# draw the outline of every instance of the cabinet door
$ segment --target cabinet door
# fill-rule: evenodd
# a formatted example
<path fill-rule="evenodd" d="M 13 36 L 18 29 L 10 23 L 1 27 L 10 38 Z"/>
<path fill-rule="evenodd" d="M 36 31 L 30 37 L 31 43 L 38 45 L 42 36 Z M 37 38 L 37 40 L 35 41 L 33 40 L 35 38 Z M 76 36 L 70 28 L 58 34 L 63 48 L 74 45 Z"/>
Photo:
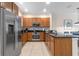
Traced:
<path fill-rule="evenodd" d="M 18 15 L 18 9 L 17 5 L 13 3 L 13 13 L 16 15 Z"/>
<path fill-rule="evenodd" d="M 45 41 L 46 47 L 48 44 L 48 34 L 46 32 L 45 38 L 46 36 Z"/>
<path fill-rule="evenodd" d="M 13 3 L 11 2 L 1 2 L 1 6 L 5 8 L 10 10 L 11 12 L 13 8 Z"/>
<path fill-rule="evenodd" d="M 40 32 L 40 40 L 43 41 L 45 40 L 45 32 Z"/>
<path fill-rule="evenodd" d="M 68 56 L 72 56 L 72 40 L 73 39 L 69 38 L 64 40 L 65 42 L 65 48 L 64 46 L 65 50 L 65 55 Z"/>
<path fill-rule="evenodd" d="M 44 27 L 44 25 L 43 18 L 40 18 L 39 23 L 40 21 L 40 26 L 43 27 Z"/>
<path fill-rule="evenodd" d="M 26 25 L 27 27 L 31 27 L 32 25 L 32 18 L 26 18 L 25 22 L 26 20 Z"/>
<path fill-rule="evenodd" d="M 42 26 L 45 27 L 45 18 L 42 18 Z"/>
<path fill-rule="evenodd" d="M 47 27 L 49 26 L 49 23 L 50 19 L 48 18 L 44 18 L 44 26 Z"/>
<path fill-rule="evenodd" d="M 49 28 L 50 24 L 50 18 L 47 18 L 46 22 L 46 26 L 48 26 Z"/>
<path fill-rule="evenodd" d="M 54 53 L 55 51 L 55 56 L 62 56 L 62 46 L 61 42 L 62 44 L 62 39 L 56 38 L 55 39 L 55 48 Z"/>
<path fill-rule="evenodd" d="M 29 18 L 28 23 L 30 28 L 32 25 L 32 18 Z"/>
<path fill-rule="evenodd" d="M 48 44 L 49 52 L 51 49 L 51 38 L 49 34 L 48 36 Z"/>
<path fill-rule="evenodd" d="M 41 18 L 41 26 L 44 27 L 48 27 L 49 25 L 49 20 L 51 19 L 47 18 Z"/>
<path fill-rule="evenodd" d="M 23 26 L 24 28 L 28 26 L 28 19 L 27 18 L 23 18 Z"/>
<path fill-rule="evenodd" d="M 33 23 L 36 22 L 37 18 L 32 18 L 32 21 Z"/>
<path fill-rule="evenodd" d="M 51 55 L 54 56 L 54 37 L 51 36 L 51 49 L 50 52 L 51 50 Z"/>
<path fill-rule="evenodd" d="M 32 41 L 32 32 L 28 32 L 28 41 Z"/>
<path fill-rule="evenodd" d="M 41 18 L 37 18 L 36 22 L 40 24 L 40 19 Z M 42 25 L 40 25 L 40 26 L 41 26 Z"/>
<path fill-rule="evenodd" d="M 60 38 L 55 38 L 55 55 L 58 56 L 71 56 L 72 54 L 72 38 L 69 38 L 64 37 Z"/>
<path fill-rule="evenodd" d="M 22 33 L 21 40 L 23 44 L 27 42 L 27 33 L 24 33 L 23 35 Z"/>

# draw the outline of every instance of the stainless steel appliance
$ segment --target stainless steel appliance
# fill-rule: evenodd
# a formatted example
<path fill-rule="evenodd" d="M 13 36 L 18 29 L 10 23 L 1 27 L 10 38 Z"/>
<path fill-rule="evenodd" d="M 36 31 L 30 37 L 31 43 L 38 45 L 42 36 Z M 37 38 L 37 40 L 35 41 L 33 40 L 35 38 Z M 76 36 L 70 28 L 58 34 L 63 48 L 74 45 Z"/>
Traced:
<path fill-rule="evenodd" d="M 39 40 L 40 38 L 40 33 L 36 31 L 34 31 L 32 35 L 34 41 L 35 40 Z"/>
<path fill-rule="evenodd" d="M 32 27 L 33 31 L 32 36 L 33 39 L 31 40 L 40 40 L 40 33 L 36 30 L 40 30 L 39 29 L 40 24 L 38 23 L 33 23 Z"/>
<path fill-rule="evenodd" d="M 12 12 L 5 10 L 7 9 L 1 8 L 0 9 L 0 55 L 5 56 L 12 56 L 19 55 L 21 50 L 21 43 L 18 39 L 18 32 L 19 26 L 18 28 L 18 23 L 17 19 L 18 19 Z M 19 25 L 20 25 L 20 24 L 19 23 Z"/>

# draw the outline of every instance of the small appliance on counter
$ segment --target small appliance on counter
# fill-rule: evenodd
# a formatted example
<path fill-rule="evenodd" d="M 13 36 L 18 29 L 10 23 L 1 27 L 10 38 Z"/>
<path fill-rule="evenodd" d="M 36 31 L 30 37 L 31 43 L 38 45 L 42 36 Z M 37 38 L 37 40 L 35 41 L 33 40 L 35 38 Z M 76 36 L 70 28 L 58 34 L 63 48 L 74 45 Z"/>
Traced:
<path fill-rule="evenodd" d="M 57 35 L 57 31 L 55 30 L 49 30 L 49 33 L 56 35 Z"/>

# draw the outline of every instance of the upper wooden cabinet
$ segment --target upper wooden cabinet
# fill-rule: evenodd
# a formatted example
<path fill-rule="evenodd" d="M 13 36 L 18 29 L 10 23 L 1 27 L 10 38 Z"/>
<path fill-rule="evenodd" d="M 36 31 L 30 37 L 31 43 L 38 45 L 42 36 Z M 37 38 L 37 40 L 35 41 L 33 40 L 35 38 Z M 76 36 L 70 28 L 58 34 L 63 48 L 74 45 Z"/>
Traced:
<path fill-rule="evenodd" d="M 1 7 L 8 9 L 11 11 L 12 11 L 13 7 L 13 3 L 11 2 L 1 2 Z"/>
<path fill-rule="evenodd" d="M 13 13 L 17 15 L 18 15 L 18 9 L 17 5 L 13 3 Z"/>
<path fill-rule="evenodd" d="M 23 18 L 23 27 L 27 27 L 28 26 L 27 22 L 28 24 L 28 19 L 27 18 Z M 26 22 L 26 20 L 27 20 L 27 21 Z"/>
<path fill-rule="evenodd" d="M 23 25 L 24 23 L 23 27 L 31 27 L 34 21 L 35 22 L 40 24 L 40 27 L 49 27 L 50 25 L 50 18 L 34 18 L 24 17 L 23 20 Z"/>
<path fill-rule="evenodd" d="M 22 26 L 27 27 L 28 27 L 28 28 L 32 26 L 32 19 L 30 18 L 25 18 L 23 19 L 23 23 L 24 25 Z"/>
<path fill-rule="evenodd" d="M 12 2 L 0 2 L 0 7 L 4 8 L 12 12 L 16 15 L 18 15 L 18 8 L 16 4 Z"/>
<path fill-rule="evenodd" d="M 50 19 L 48 18 L 42 18 L 42 26 L 46 27 L 50 26 L 49 23 Z"/>

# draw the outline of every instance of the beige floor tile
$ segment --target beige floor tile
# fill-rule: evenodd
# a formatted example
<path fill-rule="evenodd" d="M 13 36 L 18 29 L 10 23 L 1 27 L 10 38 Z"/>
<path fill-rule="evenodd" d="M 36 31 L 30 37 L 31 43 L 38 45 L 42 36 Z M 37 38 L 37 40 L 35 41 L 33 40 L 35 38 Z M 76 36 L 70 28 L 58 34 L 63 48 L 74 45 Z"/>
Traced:
<path fill-rule="evenodd" d="M 33 50 L 31 54 L 31 56 L 42 56 L 43 54 L 41 50 Z"/>
<path fill-rule="evenodd" d="M 48 50 L 47 49 L 44 43 L 45 42 L 28 42 L 23 46 L 20 56 L 49 56 Z"/>

